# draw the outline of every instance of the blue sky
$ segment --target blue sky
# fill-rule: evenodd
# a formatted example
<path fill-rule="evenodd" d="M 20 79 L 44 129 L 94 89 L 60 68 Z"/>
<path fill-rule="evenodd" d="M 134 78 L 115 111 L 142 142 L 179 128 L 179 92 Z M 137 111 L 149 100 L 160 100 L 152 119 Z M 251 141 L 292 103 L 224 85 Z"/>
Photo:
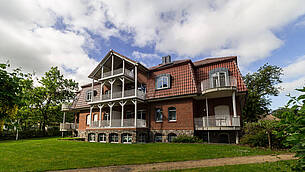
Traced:
<path fill-rule="evenodd" d="M 136 0 L 110 1 L 96 0 L 92 1 L 76 0 L 44 0 L 22 1 L 13 0 L 4 2 L 0 2 L 0 35 L 1 39 L 0 46 L 0 61 L 9 61 L 14 67 L 22 67 L 24 71 L 31 72 L 35 71 L 38 78 L 52 66 L 59 66 L 65 76 L 74 79 L 82 84 L 89 82 L 87 76 L 110 49 L 114 49 L 120 53 L 142 63 L 147 66 L 159 65 L 162 56 L 171 55 L 173 60 L 189 58 L 194 61 L 210 57 L 237 55 L 239 66 L 243 74 L 256 71 L 259 67 L 266 63 L 282 67 L 284 72 L 283 81 L 280 85 L 283 89 L 279 97 L 273 97 L 272 109 L 283 106 L 288 99 L 285 95 L 289 93 L 297 94 L 293 89 L 305 86 L 305 40 L 305 1 L 301 0 L 290 1 L 282 0 L 246 0 L 242 1 L 236 0 L 207 0 L 203 1 L 195 0 L 186 1 L 180 0 L 170 1 L 142 1 Z"/>

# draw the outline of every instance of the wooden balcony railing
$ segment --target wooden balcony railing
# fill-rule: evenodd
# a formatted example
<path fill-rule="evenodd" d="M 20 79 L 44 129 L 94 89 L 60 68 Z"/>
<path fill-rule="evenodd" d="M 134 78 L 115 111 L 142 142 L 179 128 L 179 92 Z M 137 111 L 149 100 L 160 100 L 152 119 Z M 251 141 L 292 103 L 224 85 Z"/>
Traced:
<path fill-rule="evenodd" d="M 123 68 L 121 68 L 113 70 L 113 75 L 111 75 L 111 71 L 105 72 L 104 72 L 102 77 L 101 79 L 107 78 L 113 76 L 121 74 L 123 74 Z M 125 75 L 130 77 L 133 78 L 134 78 L 134 72 L 129 70 L 125 68 L 124 73 Z"/>
<path fill-rule="evenodd" d="M 124 93 L 124 97 L 122 97 L 122 91 L 116 91 L 112 93 L 113 95 L 112 94 L 112 99 L 111 98 L 111 94 L 104 94 L 102 96 L 96 97 L 93 98 L 93 102 L 98 101 L 103 101 L 115 99 L 126 98 L 130 97 L 134 97 L 135 95 L 135 89 L 131 89 L 129 90 L 125 90 Z M 138 90 L 137 91 L 137 98 L 141 98 L 139 99 L 145 100 L 146 95 L 145 92 Z"/>

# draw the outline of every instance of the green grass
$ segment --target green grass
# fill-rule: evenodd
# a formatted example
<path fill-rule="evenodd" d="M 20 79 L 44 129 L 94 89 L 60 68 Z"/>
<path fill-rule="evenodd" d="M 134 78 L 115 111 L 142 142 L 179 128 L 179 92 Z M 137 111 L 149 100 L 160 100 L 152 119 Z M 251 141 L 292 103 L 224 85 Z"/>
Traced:
<path fill-rule="evenodd" d="M 270 172 L 291 172 L 291 170 L 290 165 L 296 163 L 296 160 L 291 160 L 287 161 L 268 162 L 264 163 L 249 164 L 235 165 L 229 165 L 213 167 L 198 168 L 182 170 L 175 170 L 170 172 L 176 172 L 180 171 L 185 172 L 229 172 L 263 172 L 261 171 Z"/>
<path fill-rule="evenodd" d="M 140 144 L 113 144 L 93 143 L 76 141 L 62 140 L 58 140 L 58 138 L 43 138 L 38 139 L 31 139 L 16 141 L 4 141 L 0 142 L 0 171 L 39 171 L 65 169 L 78 168 L 115 165 L 152 163 L 156 162 L 175 161 L 194 160 L 216 158 L 240 156 L 259 155 L 278 153 L 273 151 L 234 145 L 208 144 L 170 144 L 162 143 Z"/>

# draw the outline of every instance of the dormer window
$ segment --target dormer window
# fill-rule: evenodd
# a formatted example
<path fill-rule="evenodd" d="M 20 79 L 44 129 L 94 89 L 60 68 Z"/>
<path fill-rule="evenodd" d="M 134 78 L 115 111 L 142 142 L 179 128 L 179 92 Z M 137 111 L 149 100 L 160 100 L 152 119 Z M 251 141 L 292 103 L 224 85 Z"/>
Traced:
<path fill-rule="evenodd" d="M 229 81 L 228 73 L 228 69 L 226 68 L 218 68 L 214 69 L 209 72 L 210 80 L 210 86 L 211 88 L 224 87 L 228 85 Z"/>
<path fill-rule="evenodd" d="M 156 81 L 156 88 L 157 90 L 162 89 L 170 88 L 170 74 L 164 74 L 157 76 Z"/>
<path fill-rule="evenodd" d="M 95 96 L 97 95 L 97 91 L 95 89 L 93 92 L 94 94 L 92 97 L 92 92 L 91 90 L 89 90 L 86 92 L 85 99 L 86 97 L 86 101 L 91 101 L 92 99 L 93 96 Z"/>

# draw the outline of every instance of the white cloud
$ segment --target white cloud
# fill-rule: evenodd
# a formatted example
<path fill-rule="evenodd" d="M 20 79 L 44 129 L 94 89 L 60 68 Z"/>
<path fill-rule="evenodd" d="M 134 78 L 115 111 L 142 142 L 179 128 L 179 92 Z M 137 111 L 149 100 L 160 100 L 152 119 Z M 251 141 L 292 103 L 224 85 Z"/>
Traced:
<path fill-rule="evenodd" d="M 156 59 L 160 59 L 157 61 L 161 61 L 161 57 L 157 54 L 151 53 L 144 53 L 137 51 L 133 51 L 132 53 L 132 57 L 134 58 L 145 66 L 148 67 L 154 66 L 157 65 L 155 58 Z"/>
<path fill-rule="evenodd" d="M 15 66 L 21 66 L 28 71 L 36 71 L 40 75 L 51 66 L 57 65 L 63 69 L 68 68 L 65 72 L 68 77 L 72 77 L 82 82 L 87 81 L 87 76 L 98 62 L 89 58 L 85 48 L 95 49 L 93 38 L 89 36 L 89 32 L 100 36 L 106 40 L 116 37 L 122 40 L 128 40 L 132 42 L 132 46 L 141 47 L 148 47 L 154 49 L 157 53 L 147 54 L 135 51 L 132 55 L 148 66 L 152 65 L 154 58 L 158 58 L 157 52 L 168 54 L 173 53 L 181 57 L 192 57 L 204 55 L 235 55 L 239 56 L 240 64 L 245 66 L 253 62 L 267 57 L 276 49 L 285 43 L 273 33 L 289 23 L 294 21 L 305 13 L 305 1 L 299 0 L 291 1 L 267 0 L 259 0 L 255 1 L 249 0 L 216 0 L 202 1 L 192 0 L 188 1 L 180 0 L 168 0 L 145 1 L 137 0 L 130 1 L 68 0 L 36 0 L 30 1 L 22 0 L 0 1 L 0 35 L 1 39 L 0 46 L 0 55 L 3 59 L 8 58 Z M 62 19 L 65 29 L 54 28 L 58 19 Z"/>

